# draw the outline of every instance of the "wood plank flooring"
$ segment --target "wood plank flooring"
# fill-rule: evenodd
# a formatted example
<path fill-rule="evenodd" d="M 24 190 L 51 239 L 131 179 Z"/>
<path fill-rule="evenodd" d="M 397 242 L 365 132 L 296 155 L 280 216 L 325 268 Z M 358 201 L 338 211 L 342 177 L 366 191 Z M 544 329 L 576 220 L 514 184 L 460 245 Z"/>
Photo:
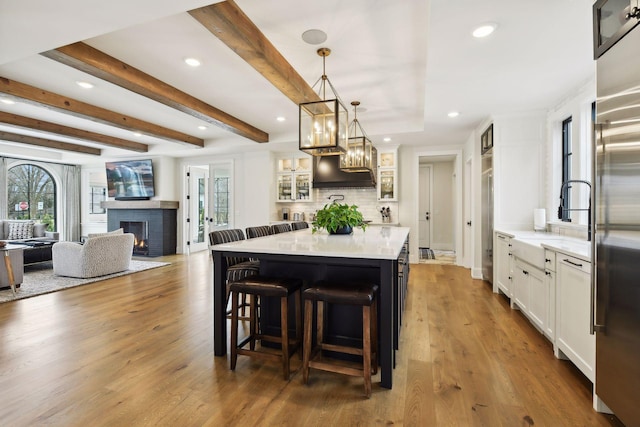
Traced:
<path fill-rule="evenodd" d="M 302 384 L 302 374 L 297 370 L 288 382 L 283 380 L 279 364 L 239 357 L 236 372 L 229 371 L 227 359 L 213 357 L 211 260 L 207 251 L 187 256 L 179 255 L 161 258 L 172 265 L 46 295 L 0 305 L 0 426 L 210 426 L 261 425 L 322 426 L 345 425 L 471 426 L 603 426 L 620 425 L 616 418 L 597 413 L 591 409 L 591 385 L 570 362 L 555 359 L 550 344 L 516 311 L 511 310 L 505 297 L 491 293 L 488 283 L 471 279 L 467 269 L 448 265 L 411 265 L 409 293 L 392 391 L 379 387 L 379 374 L 374 377 L 372 399 L 364 399 L 362 379 L 312 370 L 308 386 Z M 298 370 L 301 361 L 294 355 L 291 369 Z"/>

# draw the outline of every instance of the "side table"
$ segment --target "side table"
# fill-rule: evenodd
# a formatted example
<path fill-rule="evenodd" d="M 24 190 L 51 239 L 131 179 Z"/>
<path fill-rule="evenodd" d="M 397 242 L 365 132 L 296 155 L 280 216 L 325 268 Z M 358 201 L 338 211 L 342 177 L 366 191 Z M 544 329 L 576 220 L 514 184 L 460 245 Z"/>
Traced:
<path fill-rule="evenodd" d="M 0 252 L 3 252 L 4 264 L 6 271 L 8 283 L 12 290 L 14 297 L 16 294 L 16 287 L 15 278 L 10 256 L 10 252 L 14 250 L 18 250 L 22 251 L 26 246 L 24 245 L 12 244 L 8 244 L 5 246 L 0 248 Z"/>

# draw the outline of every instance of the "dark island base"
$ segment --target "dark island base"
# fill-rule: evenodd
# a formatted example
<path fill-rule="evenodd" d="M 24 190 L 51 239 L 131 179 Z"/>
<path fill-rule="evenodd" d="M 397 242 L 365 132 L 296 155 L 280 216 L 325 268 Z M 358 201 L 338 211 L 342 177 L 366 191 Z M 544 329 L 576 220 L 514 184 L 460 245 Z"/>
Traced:
<path fill-rule="evenodd" d="M 319 280 L 336 280 L 344 283 L 365 281 L 378 284 L 380 275 L 377 269 L 369 267 L 363 267 L 331 265 L 297 264 L 267 260 L 261 260 L 261 274 L 283 277 L 302 278 L 305 282 L 304 287 L 308 286 Z M 325 341 L 329 343 L 357 347 L 362 347 L 362 307 L 330 304 L 325 304 Z M 263 298 L 261 302 L 261 326 L 266 334 L 280 336 L 280 302 L 278 298 Z M 294 302 L 289 300 L 289 320 L 288 325 L 291 337 L 295 334 Z M 329 353 L 329 356 L 349 360 L 360 361 L 362 357 L 343 354 L 337 354 Z M 278 348 L 279 345 L 265 342 L 261 345 Z M 378 331 L 381 327 L 380 319 L 378 319 Z M 314 327 L 313 341 L 315 342 L 316 336 Z M 318 317 L 314 313 L 314 320 Z"/>

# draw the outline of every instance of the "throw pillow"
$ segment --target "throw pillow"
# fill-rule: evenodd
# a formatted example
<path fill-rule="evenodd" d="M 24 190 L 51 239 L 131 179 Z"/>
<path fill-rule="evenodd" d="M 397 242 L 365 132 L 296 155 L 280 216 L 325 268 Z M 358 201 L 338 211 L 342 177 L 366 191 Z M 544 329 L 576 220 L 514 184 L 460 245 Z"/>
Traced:
<path fill-rule="evenodd" d="M 9 233 L 8 240 L 14 240 L 29 239 L 33 238 L 34 221 L 20 221 L 18 222 L 9 222 Z"/>

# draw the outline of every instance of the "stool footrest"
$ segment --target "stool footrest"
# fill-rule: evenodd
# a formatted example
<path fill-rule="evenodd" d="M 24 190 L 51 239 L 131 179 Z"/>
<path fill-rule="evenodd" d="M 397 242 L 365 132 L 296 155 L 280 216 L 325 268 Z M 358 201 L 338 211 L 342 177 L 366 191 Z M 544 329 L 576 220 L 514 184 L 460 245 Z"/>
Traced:
<path fill-rule="evenodd" d="M 363 377 L 363 369 L 360 367 L 354 367 L 339 365 L 329 362 L 316 360 L 312 360 L 308 362 L 310 368 L 343 374 L 359 377 Z"/>
<path fill-rule="evenodd" d="M 346 346 L 323 343 L 319 345 L 321 349 L 331 351 L 344 353 L 356 355 L 363 355 L 363 350 L 360 348 L 350 347 Z"/>

